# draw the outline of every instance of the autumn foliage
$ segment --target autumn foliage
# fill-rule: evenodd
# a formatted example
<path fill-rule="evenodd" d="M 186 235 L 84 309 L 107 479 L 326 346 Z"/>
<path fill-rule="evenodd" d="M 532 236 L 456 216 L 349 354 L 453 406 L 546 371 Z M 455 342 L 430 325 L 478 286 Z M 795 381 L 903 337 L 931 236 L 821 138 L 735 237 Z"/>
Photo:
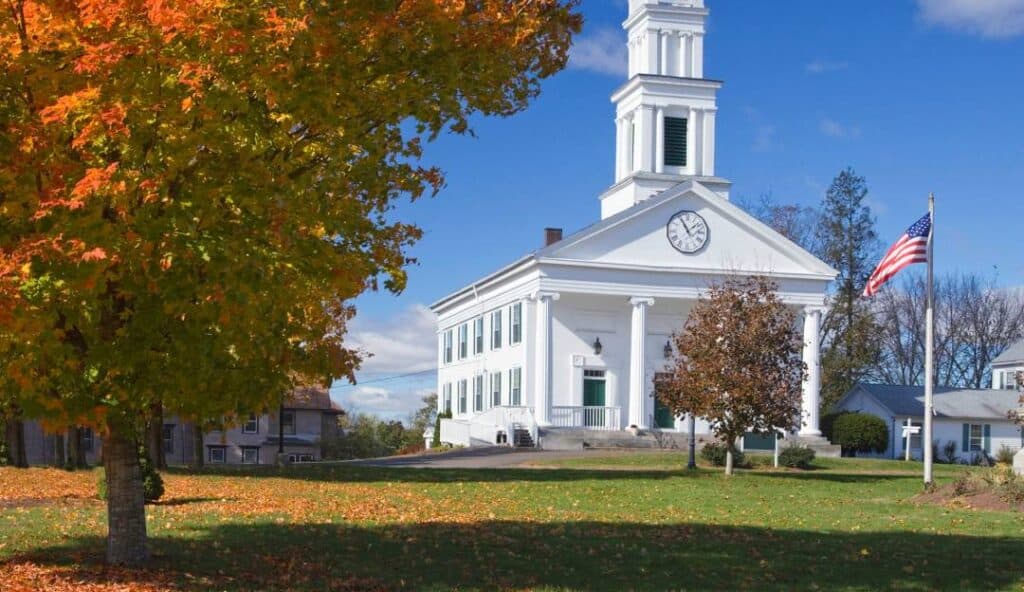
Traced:
<path fill-rule="evenodd" d="M 695 305 L 682 331 L 673 335 L 675 358 L 667 377 L 658 386 L 658 398 L 677 414 L 691 414 L 708 420 L 711 429 L 728 448 L 727 472 L 731 472 L 731 457 L 738 439 L 747 431 L 773 433 L 775 428 L 793 430 L 800 426 L 801 385 L 806 371 L 801 358 L 802 338 L 795 326 L 795 314 L 777 297 L 775 284 L 764 277 L 755 277 L 729 281 L 711 287 L 706 296 Z"/>
<path fill-rule="evenodd" d="M 0 352 L 5 401 L 56 428 L 78 424 L 95 426 L 111 440 L 134 440 L 151 405 L 186 418 L 213 418 L 274 403 L 297 376 L 315 380 L 351 376 L 361 356 L 342 345 L 346 323 L 354 313 L 350 299 L 369 288 L 403 289 L 409 248 L 421 231 L 391 216 L 396 199 L 434 193 L 445 183 L 439 170 L 419 164 L 425 142 L 445 131 L 466 133 L 473 113 L 509 115 L 525 107 L 539 90 L 538 81 L 564 67 L 571 36 L 581 26 L 569 0 L 246 2 L 223 0 L 4 0 L 0 32 Z"/>

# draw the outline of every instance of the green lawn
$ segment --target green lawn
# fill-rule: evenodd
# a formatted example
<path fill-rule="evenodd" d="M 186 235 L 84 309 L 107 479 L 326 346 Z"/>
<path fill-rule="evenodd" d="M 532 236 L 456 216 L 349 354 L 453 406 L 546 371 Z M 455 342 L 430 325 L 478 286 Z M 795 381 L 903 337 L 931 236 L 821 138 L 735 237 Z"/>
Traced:
<path fill-rule="evenodd" d="M 917 474 L 893 474 L 907 466 L 887 461 L 832 460 L 809 472 L 743 471 L 729 479 L 716 470 L 678 471 L 686 456 L 652 453 L 602 455 L 558 464 L 616 467 L 612 470 L 571 469 L 447 470 L 307 467 L 246 473 L 168 473 L 167 500 L 148 509 L 154 570 L 120 578 L 116 583 L 135 585 L 168 581 L 186 589 L 447 589 L 660 590 L 673 589 L 1024 590 L 1024 518 L 1022 514 L 916 504 L 910 499 L 921 490 Z M 38 565 L 97 582 L 109 576 L 98 570 L 103 541 L 104 507 L 83 499 L 91 474 L 71 476 L 51 498 L 32 502 L 2 492 L 35 479 L 52 483 L 59 471 L 0 469 L 0 563 Z M 952 468 L 940 467 L 939 480 L 949 482 Z"/>

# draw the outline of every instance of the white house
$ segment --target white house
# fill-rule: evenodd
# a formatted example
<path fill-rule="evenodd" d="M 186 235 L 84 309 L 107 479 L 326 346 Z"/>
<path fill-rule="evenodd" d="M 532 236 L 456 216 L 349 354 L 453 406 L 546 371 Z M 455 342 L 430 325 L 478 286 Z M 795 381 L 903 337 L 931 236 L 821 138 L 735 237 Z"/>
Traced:
<path fill-rule="evenodd" d="M 613 93 L 616 132 L 614 184 L 599 197 L 601 220 L 565 238 L 559 229 L 546 229 L 544 247 L 444 297 L 431 305 L 438 322 L 439 410 L 451 409 L 454 418 L 442 422 L 441 441 L 461 445 L 495 444 L 518 436 L 547 448 L 564 445 L 572 435 L 601 433 L 625 436 L 654 427 L 670 432 L 685 429 L 685 422 L 662 409 L 653 396 L 654 376 L 666 366 L 669 334 L 681 328 L 692 306 L 710 284 L 737 276 L 764 274 L 777 282 L 781 299 L 798 312 L 805 339 L 804 358 L 810 370 L 804 388 L 802 437 L 819 437 L 819 326 L 828 283 L 836 276 L 835 270 L 729 202 L 730 182 L 715 175 L 716 94 L 722 82 L 704 78 L 703 59 L 706 10 L 703 0 L 631 0 L 624 27 L 628 34 L 629 80 Z"/>
<path fill-rule="evenodd" d="M 1013 390 L 1017 388 L 1017 374 L 1024 371 L 1024 339 L 1015 343 L 992 361 L 992 388 L 997 389 Z"/>
<path fill-rule="evenodd" d="M 1014 391 L 999 389 L 983 389 L 979 390 L 936 387 L 934 393 L 933 441 L 938 450 L 939 458 L 944 458 L 944 447 L 952 441 L 957 459 L 966 461 L 983 452 L 991 456 L 1003 446 L 1017 452 L 1024 443 L 1021 428 L 1008 419 L 1008 412 L 1018 407 L 1018 394 Z M 868 413 L 882 418 L 889 427 L 890 440 L 887 449 L 877 456 L 888 458 L 904 458 L 906 441 L 902 436 L 902 425 L 922 426 L 924 414 L 924 387 L 860 383 L 849 391 L 835 406 L 840 410 Z M 911 458 L 923 458 L 920 431 L 910 438 Z"/>

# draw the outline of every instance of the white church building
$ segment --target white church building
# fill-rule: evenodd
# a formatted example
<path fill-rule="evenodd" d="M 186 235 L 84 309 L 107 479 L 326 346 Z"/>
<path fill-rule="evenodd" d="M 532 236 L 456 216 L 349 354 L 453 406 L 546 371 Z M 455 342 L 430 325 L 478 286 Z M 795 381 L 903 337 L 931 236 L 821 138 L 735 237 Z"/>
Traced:
<path fill-rule="evenodd" d="M 810 372 L 803 391 L 803 420 L 799 435 L 811 441 L 820 435 L 818 420 L 820 378 L 819 333 L 827 286 L 837 272 L 729 201 L 730 182 L 715 175 L 716 96 L 722 82 L 704 77 L 703 63 L 706 10 L 703 0 L 631 0 L 624 27 L 628 34 L 628 80 L 614 93 L 616 137 L 614 183 L 600 197 L 600 221 L 564 238 L 560 229 L 546 229 L 544 247 L 444 297 L 431 306 L 438 320 L 438 411 L 450 410 L 453 418 L 442 420 L 441 441 L 466 446 L 520 442 L 547 448 L 581 445 L 588 438 L 613 436 L 620 440 L 687 430 L 688 423 L 665 410 L 654 397 L 654 380 L 670 361 L 670 334 L 682 328 L 693 305 L 711 284 L 736 276 L 765 275 L 777 283 L 780 297 L 799 314 L 805 341 L 803 355 Z M 697 421 L 697 433 L 707 432 L 707 424 Z"/>

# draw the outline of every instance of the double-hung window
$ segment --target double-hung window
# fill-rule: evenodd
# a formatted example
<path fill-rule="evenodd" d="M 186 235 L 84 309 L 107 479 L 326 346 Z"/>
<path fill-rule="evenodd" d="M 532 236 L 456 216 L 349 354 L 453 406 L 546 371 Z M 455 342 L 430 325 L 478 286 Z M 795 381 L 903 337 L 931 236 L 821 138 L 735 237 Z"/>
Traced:
<path fill-rule="evenodd" d="M 1002 386 L 1003 389 L 1012 390 L 1017 388 L 1016 380 L 1016 370 L 1007 370 L 1002 373 L 1003 377 Z"/>
<path fill-rule="evenodd" d="M 453 331 L 450 329 L 443 334 L 443 357 L 444 363 L 451 363 L 453 358 Z"/>
<path fill-rule="evenodd" d="M 482 316 L 473 320 L 474 332 L 474 339 L 473 352 L 475 356 L 484 352 L 484 320 Z"/>
<path fill-rule="evenodd" d="M 474 376 L 474 385 L 473 389 L 474 399 L 474 412 L 481 412 L 484 408 L 484 374 L 478 374 Z"/>
<path fill-rule="evenodd" d="M 509 371 L 509 397 L 511 406 L 522 406 L 521 385 L 521 368 L 514 368 Z"/>
<path fill-rule="evenodd" d="M 450 382 L 443 385 L 442 393 L 442 407 L 441 411 L 444 413 L 451 413 L 452 409 L 452 385 Z"/>
<path fill-rule="evenodd" d="M 968 452 L 981 452 L 985 450 L 984 443 L 984 426 L 981 424 L 969 424 L 968 429 Z"/>
<path fill-rule="evenodd" d="M 510 321 L 510 333 L 509 338 L 510 344 L 519 344 L 522 340 L 522 303 L 516 303 L 511 306 L 509 311 Z"/>
<path fill-rule="evenodd" d="M 258 433 L 258 417 L 255 413 L 250 413 L 243 424 L 242 429 L 242 433 L 247 434 L 254 434 Z"/>
<path fill-rule="evenodd" d="M 500 349 L 502 345 L 503 315 L 501 308 L 491 314 L 491 349 Z"/>
<path fill-rule="evenodd" d="M 499 370 L 498 372 L 492 372 L 490 376 L 491 398 L 491 405 L 495 407 L 502 405 L 502 374 Z"/>
<path fill-rule="evenodd" d="M 464 323 L 458 327 L 458 353 L 459 359 L 465 359 L 468 355 L 468 325 Z"/>
<path fill-rule="evenodd" d="M 175 424 L 165 424 L 162 426 L 163 446 L 163 450 L 165 454 L 174 454 L 174 436 Z"/>
<path fill-rule="evenodd" d="M 241 447 L 242 457 L 242 464 L 259 464 L 259 447 Z"/>
<path fill-rule="evenodd" d="M 208 461 L 212 464 L 222 464 L 226 462 L 226 446 L 210 446 L 208 449 Z"/>
<path fill-rule="evenodd" d="M 296 435 L 295 412 L 293 411 L 285 411 L 281 414 L 282 424 L 282 430 L 285 435 Z"/>
<path fill-rule="evenodd" d="M 458 384 L 458 411 L 461 415 L 467 413 L 467 379 L 461 379 Z"/>

